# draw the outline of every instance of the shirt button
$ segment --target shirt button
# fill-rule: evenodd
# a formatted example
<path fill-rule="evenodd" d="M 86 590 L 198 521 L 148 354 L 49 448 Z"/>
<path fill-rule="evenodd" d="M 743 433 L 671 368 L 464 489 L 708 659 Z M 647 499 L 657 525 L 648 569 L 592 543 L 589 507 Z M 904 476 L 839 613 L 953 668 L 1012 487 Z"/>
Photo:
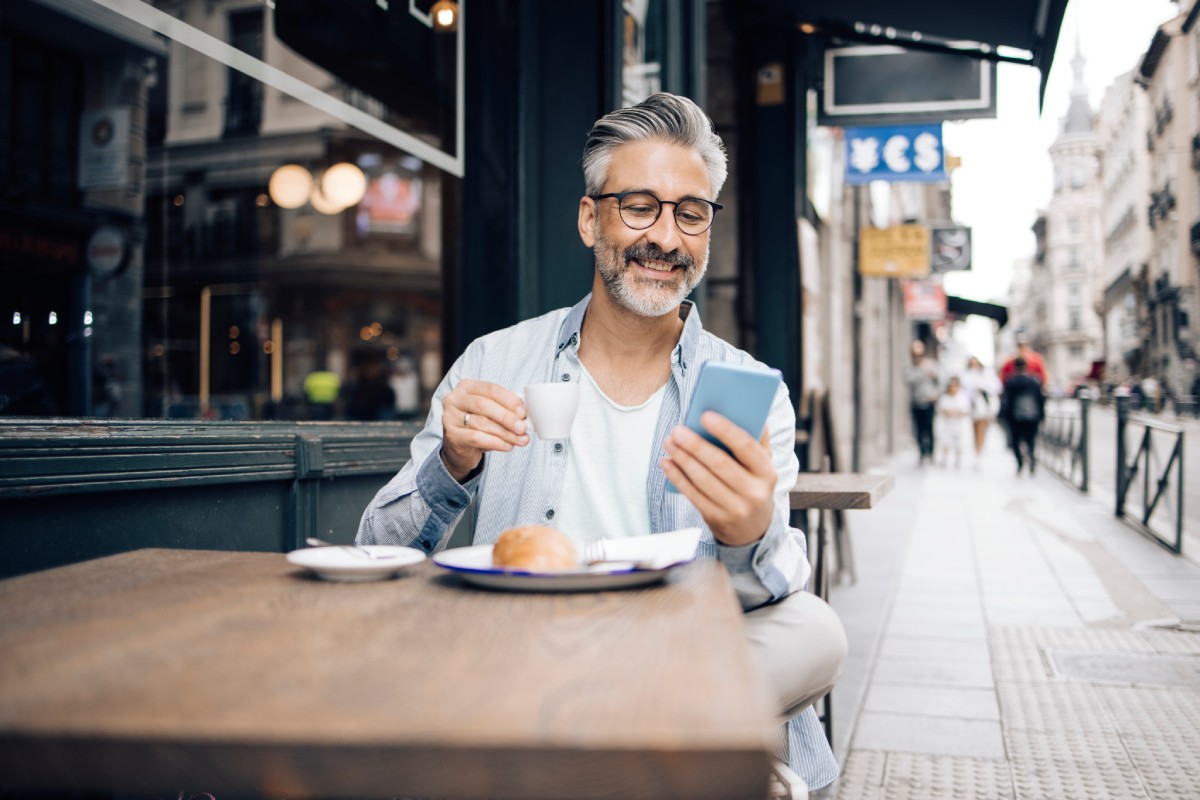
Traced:
<path fill-rule="evenodd" d="M 555 515 L 554 509 L 548 509 L 545 514 L 546 519 L 553 519 Z"/>
<path fill-rule="evenodd" d="M 565 373 L 564 372 L 561 376 L 561 380 L 564 382 L 569 382 L 570 378 L 569 374 Z"/>
<path fill-rule="evenodd" d="M 563 446 L 561 442 L 556 442 L 553 448 L 555 453 L 559 453 L 563 451 Z"/>

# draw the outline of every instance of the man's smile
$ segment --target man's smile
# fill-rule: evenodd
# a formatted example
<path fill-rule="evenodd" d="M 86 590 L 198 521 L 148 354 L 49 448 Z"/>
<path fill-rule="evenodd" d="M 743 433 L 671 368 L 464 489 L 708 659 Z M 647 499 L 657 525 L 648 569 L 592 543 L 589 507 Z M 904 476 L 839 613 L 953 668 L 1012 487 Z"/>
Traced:
<path fill-rule="evenodd" d="M 642 259 L 630 258 L 629 263 L 648 271 L 666 274 L 670 273 L 676 269 L 683 269 L 683 265 L 663 261 L 648 259 Z"/>

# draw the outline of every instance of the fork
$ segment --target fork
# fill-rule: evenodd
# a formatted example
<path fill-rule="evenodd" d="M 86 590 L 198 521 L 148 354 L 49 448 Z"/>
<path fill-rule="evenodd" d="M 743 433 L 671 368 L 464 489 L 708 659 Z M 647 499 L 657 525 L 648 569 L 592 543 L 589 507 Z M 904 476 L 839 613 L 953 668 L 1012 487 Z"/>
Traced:
<path fill-rule="evenodd" d="M 316 537 L 306 537 L 306 544 L 313 547 L 337 547 L 366 557 L 370 560 L 379 561 L 397 558 L 399 554 L 377 554 L 357 545 L 342 545 L 326 541 Z"/>

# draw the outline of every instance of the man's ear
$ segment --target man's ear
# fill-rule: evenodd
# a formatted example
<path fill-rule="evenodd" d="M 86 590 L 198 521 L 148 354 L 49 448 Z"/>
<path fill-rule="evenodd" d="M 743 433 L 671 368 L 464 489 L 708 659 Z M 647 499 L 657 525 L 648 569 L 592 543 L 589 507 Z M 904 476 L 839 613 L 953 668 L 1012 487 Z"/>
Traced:
<path fill-rule="evenodd" d="M 578 215 L 578 230 L 585 247 L 592 248 L 595 243 L 595 227 L 598 221 L 596 215 L 598 211 L 596 201 L 586 196 L 581 198 Z"/>

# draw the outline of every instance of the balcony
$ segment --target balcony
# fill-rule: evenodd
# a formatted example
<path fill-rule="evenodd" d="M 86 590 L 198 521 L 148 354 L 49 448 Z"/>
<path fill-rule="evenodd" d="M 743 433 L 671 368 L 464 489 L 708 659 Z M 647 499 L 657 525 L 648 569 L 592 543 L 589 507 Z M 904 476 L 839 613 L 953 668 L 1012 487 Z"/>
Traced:
<path fill-rule="evenodd" d="M 1162 104 L 1155 112 L 1155 129 L 1157 134 L 1161 135 L 1164 129 L 1173 117 L 1173 107 L 1168 99 L 1164 99 Z"/>
<path fill-rule="evenodd" d="M 1159 220 L 1166 220 L 1176 206 L 1176 198 L 1168 184 L 1160 191 L 1151 193 L 1151 202 L 1148 208 L 1148 222 L 1151 228 L 1155 228 Z"/>

